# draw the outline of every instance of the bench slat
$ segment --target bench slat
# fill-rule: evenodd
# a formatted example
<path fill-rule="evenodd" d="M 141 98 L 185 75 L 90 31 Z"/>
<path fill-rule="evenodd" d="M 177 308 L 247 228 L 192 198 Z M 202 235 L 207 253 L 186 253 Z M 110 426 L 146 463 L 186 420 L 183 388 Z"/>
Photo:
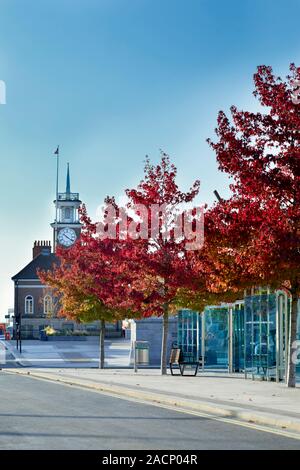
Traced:
<path fill-rule="evenodd" d="M 181 356 L 181 349 L 177 348 L 175 350 L 175 348 L 171 350 L 170 358 L 169 362 L 175 364 L 179 364 Z"/>

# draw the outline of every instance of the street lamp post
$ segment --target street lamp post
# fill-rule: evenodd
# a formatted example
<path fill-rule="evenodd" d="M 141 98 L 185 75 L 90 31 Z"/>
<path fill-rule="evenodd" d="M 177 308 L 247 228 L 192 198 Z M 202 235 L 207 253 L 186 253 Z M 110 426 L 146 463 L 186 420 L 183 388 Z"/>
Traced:
<path fill-rule="evenodd" d="M 21 319 L 22 321 L 22 309 L 20 310 L 19 323 L 19 350 L 21 355 L 22 353 L 22 330 L 21 328 L 22 324 Z"/>
<path fill-rule="evenodd" d="M 216 197 L 219 203 L 220 201 L 221 203 L 222 199 L 220 195 L 217 190 L 214 190 L 213 192 Z"/>
<path fill-rule="evenodd" d="M 15 283 L 15 310 L 16 328 L 16 332 L 15 330 L 17 344 L 16 345 L 18 351 L 19 343 L 19 311 L 18 307 L 19 303 L 18 294 L 18 280 L 16 280 Z"/>
<path fill-rule="evenodd" d="M 17 326 L 16 336 L 17 342 L 17 349 L 19 349 L 21 355 L 22 351 L 22 347 L 21 328 L 21 310 L 19 313 L 19 282 L 17 279 L 15 284 L 16 286 L 16 311 L 15 315 L 17 322 L 16 320 Z"/>

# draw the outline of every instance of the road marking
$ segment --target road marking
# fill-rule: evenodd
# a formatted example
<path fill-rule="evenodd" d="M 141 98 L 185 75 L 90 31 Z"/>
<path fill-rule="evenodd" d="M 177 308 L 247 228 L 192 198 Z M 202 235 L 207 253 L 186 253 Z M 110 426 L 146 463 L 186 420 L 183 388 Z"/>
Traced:
<path fill-rule="evenodd" d="M 72 388 L 78 388 L 78 389 L 92 392 L 107 396 L 141 404 L 149 405 L 177 412 L 191 415 L 216 421 L 247 428 L 253 430 L 274 434 L 282 437 L 300 440 L 300 434 L 282 430 L 263 425 L 261 425 L 240 420 L 234 418 L 230 418 L 215 416 L 211 414 L 179 407 L 174 405 L 170 405 L 144 399 L 126 396 L 112 391 L 110 392 L 88 387 L 87 385 L 74 383 L 70 384 L 61 380 L 33 375 L 31 373 L 27 374 L 10 371 L 5 372 L 9 374 L 19 375 L 35 379 L 54 383 Z"/>

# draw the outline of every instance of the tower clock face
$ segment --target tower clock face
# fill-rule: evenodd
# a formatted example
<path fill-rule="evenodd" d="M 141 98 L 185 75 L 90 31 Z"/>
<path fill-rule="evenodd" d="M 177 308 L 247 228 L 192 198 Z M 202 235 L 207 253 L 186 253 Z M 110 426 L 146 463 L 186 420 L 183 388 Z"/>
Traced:
<path fill-rule="evenodd" d="M 76 236 L 76 232 L 71 228 L 64 228 L 60 230 L 58 236 L 58 242 L 62 245 L 66 247 L 68 247 L 72 246 L 75 242 L 77 237 Z"/>

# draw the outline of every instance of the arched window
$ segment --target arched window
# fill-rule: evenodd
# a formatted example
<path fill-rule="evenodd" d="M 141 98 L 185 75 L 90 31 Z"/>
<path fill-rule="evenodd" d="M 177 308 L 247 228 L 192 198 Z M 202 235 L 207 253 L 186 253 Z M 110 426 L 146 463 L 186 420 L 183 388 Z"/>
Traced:
<path fill-rule="evenodd" d="M 29 295 L 28 294 L 25 298 L 25 314 L 33 314 L 34 312 L 34 303 L 33 296 Z"/>
<path fill-rule="evenodd" d="M 52 299 L 50 295 L 46 295 L 44 298 L 44 314 L 47 315 L 51 315 L 52 313 Z"/>

